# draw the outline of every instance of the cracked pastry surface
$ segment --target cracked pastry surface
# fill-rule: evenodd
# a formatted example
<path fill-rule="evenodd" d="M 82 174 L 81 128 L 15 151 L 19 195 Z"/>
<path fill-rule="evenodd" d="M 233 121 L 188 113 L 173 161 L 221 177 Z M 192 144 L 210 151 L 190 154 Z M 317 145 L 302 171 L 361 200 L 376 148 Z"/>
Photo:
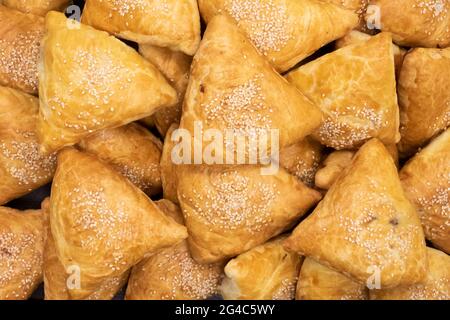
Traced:
<path fill-rule="evenodd" d="M 381 33 L 367 41 L 337 50 L 319 58 L 289 73 L 286 78 L 324 111 L 324 120 L 313 136 L 323 144 L 336 149 L 348 149 L 357 148 L 371 138 L 379 138 L 384 144 L 395 144 L 400 140 L 399 125 L 399 114 L 397 100 L 392 40 L 389 34 Z"/>

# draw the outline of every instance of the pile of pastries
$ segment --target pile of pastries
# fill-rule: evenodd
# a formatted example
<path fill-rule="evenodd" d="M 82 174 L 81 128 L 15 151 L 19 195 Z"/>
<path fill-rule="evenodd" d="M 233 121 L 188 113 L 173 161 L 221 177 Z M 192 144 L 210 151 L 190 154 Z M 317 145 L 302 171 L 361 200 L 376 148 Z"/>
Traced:
<path fill-rule="evenodd" d="M 27 299 L 43 282 L 45 299 L 112 299 L 123 287 L 126 299 L 205 299 L 218 294 L 225 299 L 450 299 L 450 100 L 450 0 L 87 0 L 80 14 L 64 0 L 2 0 L 0 14 L 0 299 Z M 183 129 L 193 133 L 198 122 L 206 129 L 247 133 L 252 129 L 276 129 L 279 133 L 279 170 L 269 176 L 261 173 L 266 164 L 175 164 L 176 133 Z M 51 194 L 42 201 L 41 208 L 23 211 L 11 208 L 11 202 L 51 182 Z"/>

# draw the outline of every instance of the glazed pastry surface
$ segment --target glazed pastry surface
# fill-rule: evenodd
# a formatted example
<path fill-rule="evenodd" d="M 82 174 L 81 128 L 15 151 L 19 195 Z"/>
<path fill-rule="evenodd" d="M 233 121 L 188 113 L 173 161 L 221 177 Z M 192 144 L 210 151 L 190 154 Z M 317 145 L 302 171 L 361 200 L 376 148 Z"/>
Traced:
<path fill-rule="evenodd" d="M 321 1 L 310 0 L 199 0 L 200 13 L 208 24 L 216 14 L 225 14 L 232 18 L 260 52 L 270 61 L 279 72 L 285 72 L 326 44 L 341 37 L 358 25 L 358 15 L 351 10 L 345 9 L 339 6 Z"/>
<path fill-rule="evenodd" d="M 63 13 L 51 12 L 46 16 L 46 34 L 43 41 L 42 58 L 39 69 L 40 114 L 38 124 L 38 131 L 43 151 L 50 152 L 75 144 L 84 138 L 102 129 L 118 127 L 153 114 L 159 108 L 174 105 L 177 101 L 176 92 L 158 70 L 131 48 L 108 34 L 64 17 Z"/>
<path fill-rule="evenodd" d="M 104 30 L 117 36 L 122 38 L 140 43 L 154 45 L 162 47 L 167 47 L 173 50 L 181 51 L 189 55 L 193 55 L 197 49 L 200 41 L 200 18 L 196 0 L 142 0 L 138 1 L 132 0 L 87 0 L 83 11 L 82 22 L 90 25 L 100 30 Z"/>
<path fill-rule="evenodd" d="M 38 142 L 36 126 L 36 122 L 38 118 L 38 99 L 33 96 L 23 93 L 17 90 L 0 86 L 0 205 L 22 196 L 50 182 L 56 168 L 56 156 L 53 154 L 49 155 L 45 155 L 40 152 L 40 146 Z"/>

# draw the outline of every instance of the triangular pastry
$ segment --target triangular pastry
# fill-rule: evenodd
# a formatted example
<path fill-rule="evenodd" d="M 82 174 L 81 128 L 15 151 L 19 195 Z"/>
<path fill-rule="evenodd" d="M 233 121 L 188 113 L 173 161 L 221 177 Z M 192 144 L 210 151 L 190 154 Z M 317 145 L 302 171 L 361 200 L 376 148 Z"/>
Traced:
<path fill-rule="evenodd" d="M 370 0 L 371 10 L 367 10 L 366 20 L 374 23 L 383 31 L 392 33 L 393 38 L 396 43 L 403 46 L 412 47 L 439 47 L 444 48 L 450 45 L 450 2 L 446 0 Z"/>
<path fill-rule="evenodd" d="M 329 154 L 326 159 L 322 162 L 321 166 L 317 171 L 315 177 L 315 185 L 319 188 L 325 190 L 330 189 L 331 185 L 336 181 L 339 176 L 351 163 L 352 159 L 356 152 L 355 151 L 341 150 L 339 151 L 335 151 Z M 398 168 L 399 163 L 397 146 L 394 144 L 385 146 L 387 150 L 390 154 L 394 161 Z"/>
<path fill-rule="evenodd" d="M 182 51 L 189 55 L 193 55 L 197 49 L 200 41 L 200 19 L 197 2 L 196 0 L 105 0 L 87 0 L 83 11 L 82 22 L 91 25 L 97 29 L 104 30 L 119 37 L 140 43 L 150 44 L 162 47 L 167 47 L 177 51 Z"/>
<path fill-rule="evenodd" d="M 431 248 L 427 248 L 428 265 L 429 265 L 426 277 L 421 283 L 409 286 L 400 286 L 392 289 L 380 290 L 372 290 L 369 297 L 373 300 L 450 300 L 450 257 L 446 254 L 440 251 Z"/>
<path fill-rule="evenodd" d="M 38 90 L 38 64 L 41 40 L 44 34 L 44 18 L 10 9 L 0 4 L 0 85 L 6 86 L 18 89 L 31 94 L 37 94 Z"/>
<path fill-rule="evenodd" d="M 401 125 L 400 130 L 402 138 L 399 144 L 400 153 L 404 156 L 408 156 L 416 152 L 418 148 L 423 146 L 432 138 L 450 126 L 450 48 L 442 49 L 433 49 L 417 48 L 408 53 L 405 58 L 398 82 L 398 91 L 400 110 Z"/>
<path fill-rule="evenodd" d="M 296 294 L 296 300 L 368 300 L 369 294 L 367 287 L 340 273 L 318 263 L 310 258 L 305 258 L 301 268 L 298 280 Z"/>
<path fill-rule="evenodd" d="M 30 13 L 36 15 L 45 16 L 48 11 L 54 10 L 61 11 L 69 4 L 69 0 L 3 0 L 2 3 L 6 6 L 26 13 Z"/>
<path fill-rule="evenodd" d="M 118 277 L 146 256 L 162 248 L 176 244 L 187 237 L 186 228 L 176 223 L 170 218 L 166 217 L 146 195 L 116 171 L 93 156 L 78 151 L 72 148 L 66 148 L 58 153 L 58 165 L 51 190 L 50 223 L 58 257 L 66 270 L 70 267 L 78 267 L 80 278 L 79 287 L 68 288 L 72 299 L 84 299 L 99 289 L 106 279 Z"/>
<path fill-rule="evenodd" d="M 166 48 L 162 48 L 149 45 L 139 45 L 139 52 L 148 60 L 156 66 L 176 90 L 178 95 L 178 102 L 176 105 L 158 110 L 153 116 L 155 125 L 162 136 L 165 136 L 170 126 L 174 123 L 180 123 L 182 105 L 188 84 L 190 68 L 193 58 L 181 52 L 177 52 Z"/>
<path fill-rule="evenodd" d="M 161 176 L 159 163 L 161 158 L 162 146 L 161 141 L 145 128 L 136 123 L 132 123 L 118 128 L 103 130 L 81 141 L 78 145 L 82 150 L 95 155 L 100 159 L 109 164 L 126 177 L 135 185 L 150 196 L 157 194 L 161 191 Z"/>
<path fill-rule="evenodd" d="M 43 270 L 44 286 L 45 300 L 70 300 L 71 298 L 68 289 L 68 283 L 70 283 L 70 269 L 66 270 L 59 260 L 56 251 L 54 239 L 51 233 L 49 217 L 50 213 L 49 211 L 50 199 L 46 198 L 42 204 L 42 210 L 45 217 L 45 242 L 43 256 Z M 105 280 L 98 290 L 87 297 L 86 300 L 111 300 L 117 292 L 124 286 L 128 276 L 128 271 L 123 275 Z"/>
<path fill-rule="evenodd" d="M 45 151 L 50 152 L 78 142 L 85 137 L 99 130 L 111 127 L 117 127 L 151 115 L 160 107 L 171 106 L 177 102 L 176 92 L 167 82 L 163 75 L 152 65 L 131 48 L 106 33 L 65 18 L 62 13 L 50 12 L 46 17 L 46 35 L 43 40 L 42 59 L 39 70 L 40 117 L 38 123 L 39 135 Z"/>
<path fill-rule="evenodd" d="M 323 144 L 336 149 L 343 149 L 356 148 L 371 138 L 376 137 L 386 144 L 396 144 L 400 138 L 399 129 L 399 114 L 397 101 L 394 62 L 392 40 L 389 34 L 383 33 L 365 42 L 340 49 L 315 60 L 289 73 L 286 78 L 322 109 L 325 114 L 325 120 L 315 134 L 316 138 Z"/>
<path fill-rule="evenodd" d="M 421 219 L 426 238 L 443 251 L 450 254 L 450 128 L 447 131 L 433 141 L 424 149 L 409 161 L 401 170 L 399 175 L 406 194 L 415 207 Z"/>
<path fill-rule="evenodd" d="M 379 278 L 382 289 L 419 282 L 424 278 L 427 266 L 425 240 L 419 218 L 414 208 L 407 199 L 401 185 L 394 162 L 382 143 L 375 138 L 363 145 L 354 157 L 350 166 L 346 168 L 311 215 L 299 224 L 285 244 L 291 250 L 310 257 L 324 265 L 353 278 L 364 285 L 371 277 Z"/>
<path fill-rule="evenodd" d="M 337 50 L 346 46 L 364 42 L 371 39 L 372 37 L 371 35 L 355 30 L 353 30 L 335 42 Z M 395 65 L 397 79 L 399 77 L 402 67 L 404 59 L 407 53 L 406 49 L 402 48 L 395 44 L 393 44 L 394 61 Z"/>
<path fill-rule="evenodd" d="M 186 240 L 174 246 L 161 250 L 133 267 L 127 289 L 126 296 L 126 300 L 204 300 L 218 293 L 218 288 L 222 279 L 223 267 L 223 263 L 207 264 L 199 264 L 192 259 Z M 182 214 L 180 208 L 168 200 L 163 199 L 159 201 L 155 202 L 161 210 L 180 224 L 184 224 L 184 219 Z"/>
<path fill-rule="evenodd" d="M 178 198 L 180 202 L 189 232 L 188 240 L 193 257 L 199 262 L 203 263 L 219 261 L 235 256 L 263 243 L 279 234 L 292 225 L 311 207 L 320 200 L 321 196 L 319 192 L 309 188 L 281 168 L 275 175 L 262 175 L 260 166 L 239 165 L 241 166 L 192 166 L 186 169 L 177 170 L 178 184 Z"/>
<path fill-rule="evenodd" d="M 351 11 L 336 5 L 314 0 L 199 0 L 200 13 L 208 24 L 217 13 L 226 14 L 232 18 L 245 33 L 259 51 L 268 58 L 278 71 L 283 72 L 288 70 L 326 44 L 341 37 L 358 25 L 358 15 Z"/>
<path fill-rule="evenodd" d="M 44 242 L 44 233 L 42 219 L 42 215 L 40 210 L 34 210 L 20 211 L 4 207 L 0 207 L 0 300 L 26 300 L 33 293 L 36 288 L 42 281 L 42 257 Z"/>
<path fill-rule="evenodd" d="M 22 196 L 50 182 L 56 168 L 56 158 L 54 154 L 46 156 L 41 154 L 36 132 L 36 123 L 38 116 L 39 108 L 38 99 L 33 96 L 23 93 L 17 90 L 0 86 L 0 205 Z"/>
<path fill-rule="evenodd" d="M 371 31 L 368 27 L 364 17 L 370 0 L 321 0 L 326 2 L 335 4 L 347 9 L 352 10 L 357 14 L 358 14 L 360 22 L 358 28 L 356 29 L 366 32 L 371 32 Z"/>
<path fill-rule="evenodd" d="M 222 297 L 226 300 L 293 300 L 295 295 L 295 291 L 298 275 L 302 261 L 301 257 L 295 253 L 285 251 L 282 244 L 285 237 L 281 237 L 256 247 L 238 256 L 230 261 L 225 267 L 225 277 L 222 283 L 220 290 Z"/>
<path fill-rule="evenodd" d="M 282 149 L 280 152 L 280 165 L 284 168 L 291 174 L 297 177 L 301 181 L 310 187 L 314 186 L 314 178 L 322 158 L 323 148 L 321 144 L 307 136 L 304 140 Z"/>
<path fill-rule="evenodd" d="M 276 73 L 264 57 L 260 55 L 251 43 L 232 21 L 228 16 L 218 15 L 210 21 L 192 65 L 188 88 L 185 98 L 180 128 L 188 130 L 193 136 L 196 129 L 196 125 L 201 124 L 204 132 L 213 129 L 219 131 L 226 137 L 229 131 L 235 139 L 233 148 L 235 152 L 239 149 L 236 142 L 238 138 L 262 137 L 265 132 L 269 137 L 274 130 L 279 134 L 279 147 L 281 148 L 301 140 L 319 126 L 322 119 L 322 112 L 293 86 Z M 230 146 L 225 141 L 222 150 L 226 150 Z M 209 144 L 205 133 L 203 145 Z"/>

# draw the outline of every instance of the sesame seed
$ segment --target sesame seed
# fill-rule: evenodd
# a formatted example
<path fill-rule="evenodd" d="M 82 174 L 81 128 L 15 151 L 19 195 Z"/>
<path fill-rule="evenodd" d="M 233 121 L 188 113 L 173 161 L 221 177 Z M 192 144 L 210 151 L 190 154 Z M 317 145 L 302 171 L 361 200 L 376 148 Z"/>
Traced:
<path fill-rule="evenodd" d="M 43 155 L 39 152 L 40 147 L 34 132 L 17 132 L 20 138 L 19 142 L 14 140 L 10 141 L 5 140 L 0 143 L 0 156 L 4 157 L 7 161 L 5 161 L 6 169 L 10 176 L 17 180 L 18 184 L 22 186 L 35 185 L 47 181 L 53 176 L 56 164 L 56 158 L 55 154 L 48 156 Z"/>
<path fill-rule="evenodd" d="M 232 171 L 221 172 L 217 178 L 209 182 L 213 185 L 206 190 L 194 187 L 191 192 L 195 195 L 191 198 L 181 193 L 181 199 L 189 201 L 198 215 L 211 226 L 225 230 L 235 230 L 240 228 L 244 228 L 252 233 L 258 233 L 271 222 L 271 209 L 274 201 L 279 193 L 275 184 L 260 182 L 251 182 L 249 178 L 244 176 L 237 171 L 231 170 Z"/>
<path fill-rule="evenodd" d="M 19 33 L 11 40 L 0 39 L 0 74 L 4 75 L 11 81 L 3 84 L 6 85 L 10 85 L 31 93 L 37 92 L 38 84 L 38 72 L 37 67 L 40 51 L 40 42 L 43 36 L 43 30 L 34 30 L 23 33 Z"/>
<path fill-rule="evenodd" d="M 227 0 L 225 4 L 225 9 L 229 15 L 233 17 L 247 32 L 249 37 L 260 52 L 266 55 L 271 51 L 280 51 L 286 45 L 290 38 L 290 35 L 287 28 L 288 13 L 286 4 L 284 2 L 278 4 L 273 0 L 262 1 L 258 0 Z"/>

